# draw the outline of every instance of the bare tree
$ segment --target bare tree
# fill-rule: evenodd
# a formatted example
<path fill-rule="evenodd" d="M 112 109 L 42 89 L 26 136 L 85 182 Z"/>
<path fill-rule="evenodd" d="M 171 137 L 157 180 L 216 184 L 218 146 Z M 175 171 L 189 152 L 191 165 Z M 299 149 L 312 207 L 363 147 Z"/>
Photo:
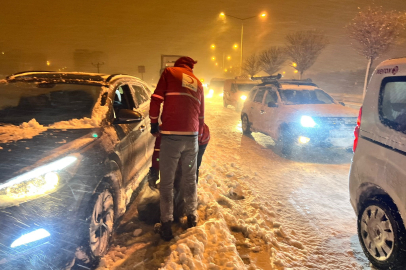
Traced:
<path fill-rule="evenodd" d="M 274 74 L 275 73 L 279 70 L 286 60 L 287 58 L 284 49 L 280 47 L 273 46 L 268 49 L 262 52 L 259 56 L 259 61 L 261 65 L 261 68 L 270 75 Z"/>
<path fill-rule="evenodd" d="M 256 54 L 252 54 L 247 58 L 245 60 L 242 67 L 242 70 L 251 77 L 258 73 L 260 70 L 261 72 L 261 65 L 259 61 L 258 57 Z"/>
<path fill-rule="evenodd" d="M 292 67 L 296 69 L 299 73 L 301 79 L 304 72 L 312 66 L 322 51 L 327 46 L 329 42 L 327 38 L 321 31 L 317 30 L 309 30 L 307 31 L 300 31 L 290 34 L 286 36 L 286 53 L 290 59 L 293 62 Z"/>
<path fill-rule="evenodd" d="M 383 11 L 381 7 L 373 6 L 359 12 L 347 27 L 350 38 L 356 41 L 356 48 L 359 53 L 367 58 L 368 62 L 367 67 L 364 84 L 363 97 L 365 97 L 366 89 L 371 66 L 374 60 L 389 50 L 391 44 L 393 44 L 405 27 L 406 19 L 405 15 L 402 14 L 395 11 Z"/>

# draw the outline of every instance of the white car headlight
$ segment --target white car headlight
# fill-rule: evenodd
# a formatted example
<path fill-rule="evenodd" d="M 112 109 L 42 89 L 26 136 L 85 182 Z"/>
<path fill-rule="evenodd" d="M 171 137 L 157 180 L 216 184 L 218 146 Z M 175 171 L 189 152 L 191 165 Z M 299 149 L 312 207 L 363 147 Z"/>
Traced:
<path fill-rule="evenodd" d="M 241 99 L 245 101 L 247 98 L 247 96 L 245 95 L 243 95 L 239 97 L 241 98 Z"/>
<path fill-rule="evenodd" d="M 302 116 L 300 122 L 303 127 L 310 127 L 312 128 L 316 126 L 316 124 L 312 117 L 308 116 Z"/>
<path fill-rule="evenodd" d="M 15 177 L 0 185 L 0 208 L 16 205 L 52 192 L 56 189 L 60 181 L 61 175 L 63 174 L 62 170 L 76 162 L 78 158 L 74 156 L 68 156 L 61 159 L 39 167 Z"/>

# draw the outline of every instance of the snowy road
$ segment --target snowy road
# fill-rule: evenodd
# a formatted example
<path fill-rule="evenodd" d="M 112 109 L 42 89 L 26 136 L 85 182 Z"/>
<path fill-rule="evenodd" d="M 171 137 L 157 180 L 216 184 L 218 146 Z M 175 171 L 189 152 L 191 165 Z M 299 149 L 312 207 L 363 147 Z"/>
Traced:
<path fill-rule="evenodd" d="M 211 131 L 211 139 L 203 159 L 199 180 L 198 191 L 199 205 L 198 209 L 199 219 L 198 226 L 190 229 L 185 228 L 186 219 L 173 225 L 175 239 L 166 243 L 153 233 L 153 226 L 140 220 L 137 207 L 143 199 L 146 203 L 154 192 L 144 185 L 138 199 L 132 203 L 123 220 L 113 242 L 113 246 L 101 262 L 98 270 L 123 270 L 127 269 L 144 270 L 160 269 L 164 270 L 193 269 L 241 270 L 324 269 L 372 269 L 362 251 L 358 241 L 356 230 L 356 218 L 349 201 L 348 188 L 348 173 L 352 154 L 339 150 L 312 149 L 312 151 L 295 151 L 293 159 L 286 159 L 277 154 L 272 139 L 262 134 L 254 133 L 249 137 L 242 134 L 240 116 L 233 108 L 223 108 L 221 99 L 207 99 L 205 120 Z M 156 212 L 153 207 L 148 213 Z"/>
<path fill-rule="evenodd" d="M 303 267 L 317 269 L 370 269 L 369 264 L 360 247 L 356 232 L 356 218 L 349 201 L 348 186 L 348 173 L 352 154 L 346 152 L 342 150 L 327 150 L 315 149 L 311 152 L 307 151 L 296 152 L 293 158 L 289 160 L 277 155 L 272 139 L 261 134 L 255 133 L 250 137 L 242 135 L 240 116 L 232 107 L 225 109 L 218 99 L 207 101 L 206 121 L 211 130 L 212 138 L 208 150 L 211 161 L 204 160 L 210 162 L 226 163 L 235 162 L 244 174 L 255 175 L 253 179 L 249 178 L 247 183 L 256 194 L 265 202 L 269 202 L 275 207 L 276 219 L 283 225 L 285 230 L 295 235 L 303 244 L 308 252 Z"/>

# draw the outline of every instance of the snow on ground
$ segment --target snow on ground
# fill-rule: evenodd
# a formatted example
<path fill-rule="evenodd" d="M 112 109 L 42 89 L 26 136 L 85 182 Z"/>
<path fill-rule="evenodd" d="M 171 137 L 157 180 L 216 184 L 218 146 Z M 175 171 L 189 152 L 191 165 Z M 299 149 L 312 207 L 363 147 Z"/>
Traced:
<path fill-rule="evenodd" d="M 307 253 L 300 241 L 295 237 L 294 233 L 285 231 L 284 227 L 278 222 L 273 207 L 269 204 L 261 205 L 259 200 L 243 182 L 251 176 L 243 175 L 241 170 L 233 163 L 202 165 L 198 191 L 198 202 L 199 221 L 197 227 L 175 232 L 176 237 L 170 244 L 170 252 L 166 258 L 156 256 L 157 260 L 163 262 L 160 269 L 176 270 L 181 269 L 216 269 L 221 270 L 236 269 L 278 269 L 290 265 L 300 265 L 301 257 Z M 104 259 L 99 269 L 121 269 L 120 265 L 126 260 L 125 247 L 114 247 Z M 256 257 L 260 257 L 262 266 L 256 265 Z M 240 255 L 239 248 L 245 252 L 244 256 Z M 250 253 L 256 254 L 252 259 Z"/>
<path fill-rule="evenodd" d="M 200 219 L 197 227 L 189 229 L 185 228 L 185 220 L 173 225 L 175 239 L 168 243 L 160 239 L 159 235 L 153 233 L 153 227 L 138 220 L 137 212 L 131 209 L 127 212 L 122 224 L 124 228 L 116 234 L 112 248 L 102 261 L 98 270 L 151 269 L 239 269 L 371 269 L 360 248 L 356 234 L 355 216 L 348 200 L 348 174 L 350 154 L 337 151 L 326 156 L 326 152 L 309 151 L 302 153 L 298 152 L 293 159 L 288 160 L 275 153 L 274 143 L 269 137 L 259 134 L 248 137 L 241 134 L 240 115 L 231 108 L 223 109 L 220 102 L 208 100 L 206 120 L 211 130 L 211 140 L 204 156 L 198 184 L 199 214 Z M 144 193 L 154 193 L 148 187 L 144 187 Z M 136 201 L 129 207 L 134 209 Z"/>

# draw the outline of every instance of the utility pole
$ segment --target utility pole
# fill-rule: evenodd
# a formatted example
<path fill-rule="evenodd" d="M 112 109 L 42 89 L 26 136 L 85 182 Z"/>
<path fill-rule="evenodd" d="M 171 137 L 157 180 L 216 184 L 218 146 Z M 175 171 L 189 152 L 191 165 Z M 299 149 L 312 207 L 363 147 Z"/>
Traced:
<path fill-rule="evenodd" d="M 96 67 L 97 67 L 97 73 L 100 73 L 100 66 L 104 65 L 104 62 L 100 62 L 102 63 L 98 62 L 97 64 L 94 64 L 92 61 L 92 65 Z"/>

